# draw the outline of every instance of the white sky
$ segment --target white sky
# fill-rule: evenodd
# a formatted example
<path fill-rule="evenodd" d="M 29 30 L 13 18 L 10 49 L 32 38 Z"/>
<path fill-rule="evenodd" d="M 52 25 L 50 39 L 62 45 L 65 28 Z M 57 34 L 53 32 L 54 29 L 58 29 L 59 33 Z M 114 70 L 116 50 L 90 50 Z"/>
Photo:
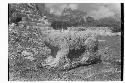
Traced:
<path fill-rule="evenodd" d="M 47 2 L 46 7 L 50 9 L 51 12 L 57 14 L 55 15 L 60 15 L 63 9 L 67 7 L 68 4 L 68 8 L 69 7 L 73 9 L 78 9 L 82 11 L 86 11 L 87 12 L 89 16 L 93 16 L 95 19 L 99 19 L 99 18 L 112 16 L 119 15 L 119 17 L 121 12 L 120 3 L 69 3 L 71 4 L 63 3 L 48 3 Z"/>

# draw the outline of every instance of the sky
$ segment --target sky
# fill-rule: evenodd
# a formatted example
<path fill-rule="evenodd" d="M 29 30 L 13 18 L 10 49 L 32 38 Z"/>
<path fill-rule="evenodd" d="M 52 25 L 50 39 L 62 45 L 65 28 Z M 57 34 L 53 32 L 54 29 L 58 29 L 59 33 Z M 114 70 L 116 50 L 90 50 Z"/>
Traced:
<path fill-rule="evenodd" d="M 48 8 L 49 9 L 51 13 L 53 13 L 57 15 L 61 15 L 61 11 L 62 12 L 64 8 L 68 7 L 72 9 L 79 9 L 79 10 L 87 12 L 87 15 L 90 16 L 94 17 L 95 19 L 99 19 L 105 17 L 112 17 L 119 16 L 120 18 L 121 12 L 121 8 L 120 3 L 47 3 L 45 4 L 46 8 Z"/>

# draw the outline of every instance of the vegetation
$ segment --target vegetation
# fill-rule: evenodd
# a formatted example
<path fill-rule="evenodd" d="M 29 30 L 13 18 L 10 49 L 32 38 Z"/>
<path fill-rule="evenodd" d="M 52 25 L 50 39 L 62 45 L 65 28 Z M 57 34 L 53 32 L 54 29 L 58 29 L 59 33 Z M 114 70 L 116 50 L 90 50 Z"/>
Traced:
<path fill-rule="evenodd" d="M 84 29 L 84 28 L 88 27 L 101 26 L 99 27 L 107 26 L 114 27 L 111 29 L 115 31 L 114 32 L 120 31 L 121 27 L 120 25 L 119 27 L 120 22 L 115 20 L 116 19 L 108 18 L 103 18 L 99 20 L 96 20 L 92 17 L 86 17 L 87 21 L 84 20 L 86 19 L 80 18 L 86 16 L 86 13 L 78 10 L 65 9 L 65 10 L 62 15 L 62 16 L 59 17 L 55 15 L 49 13 L 46 9 L 44 4 L 25 4 L 21 3 L 23 4 L 9 4 L 9 20 L 8 35 L 8 49 L 9 71 L 9 80 L 11 81 L 15 81 L 19 80 L 24 81 L 31 81 L 60 80 L 66 81 L 67 80 L 71 81 L 75 80 L 100 81 L 112 81 L 121 80 L 121 36 L 112 36 L 95 35 L 94 31 Z M 55 56 L 58 50 L 62 49 L 63 48 L 67 48 L 71 50 L 66 54 L 68 54 L 68 58 L 61 59 L 62 63 L 67 61 L 64 60 L 69 58 L 75 63 L 71 65 L 73 66 L 67 70 L 49 69 L 43 66 L 44 61 L 46 61 L 51 62 L 54 58 L 49 56 Z M 68 21 L 68 22 L 71 26 L 74 26 L 80 30 L 72 30 L 74 31 L 68 30 L 61 31 L 59 30 L 55 30 L 49 25 L 47 25 L 43 22 L 46 22 L 46 19 L 44 19 L 45 14 L 49 23 L 51 23 L 55 21 L 63 22 Z M 98 58 L 93 57 L 89 56 L 89 58 L 83 58 L 84 64 L 80 64 L 76 61 L 79 61 L 80 56 L 84 55 L 85 51 L 84 44 L 83 43 L 87 43 L 88 47 L 89 50 L 94 51 L 91 47 L 98 47 L 96 51 L 99 56 Z M 96 40 L 96 45 L 93 41 L 94 39 L 95 41 L 97 36 L 98 42 Z M 69 15 L 65 15 L 64 13 L 68 12 L 70 11 Z M 65 51 L 60 52 L 65 54 L 66 51 Z M 85 41 L 85 39 L 89 39 L 86 42 Z M 67 27 L 68 24 L 65 26 L 63 27 Z M 92 38 L 90 36 L 93 34 Z M 51 50 L 54 48 L 56 50 Z M 77 17 L 77 16 L 81 16 L 82 17 Z M 63 28 L 62 24 L 61 28 Z M 59 26 L 58 28 L 60 28 L 60 25 Z"/>

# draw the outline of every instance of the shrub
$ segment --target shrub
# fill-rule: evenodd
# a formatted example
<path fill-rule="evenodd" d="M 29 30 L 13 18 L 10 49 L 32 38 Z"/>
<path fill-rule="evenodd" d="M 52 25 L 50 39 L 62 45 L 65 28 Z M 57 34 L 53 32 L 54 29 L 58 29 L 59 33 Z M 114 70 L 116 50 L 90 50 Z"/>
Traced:
<path fill-rule="evenodd" d="M 9 25 L 9 35 L 8 40 L 9 45 L 8 49 L 9 53 L 8 59 L 9 57 L 9 65 L 10 69 L 19 70 L 18 68 L 22 69 L 23 70 L 22 68 L 29 69 L 33 67 L 31 66 L 35 67 L 45 58 L 49 55 L 51 51 L 50 50 L 49 48 L 45 46 L 46 45 L 42 42 L 43 40 L 41 38 L 41 33 L 39 28 L 34 26 L 28 26 L 28 23 L 26 27 L 25 24 L 24 24 L 19 25 L 21 26 Z M 19 64 L 21 65 L 18 65 Z"/>
<path fill-rule="evenodd" d="M 54 31 L 49 31 L 44 33 L 48 33 L 44 39 L 44 41 L 45 45 L 49 47 L 51 50 L 51 54 L 54 58 L 52 59 L 55 59 L 50 61 L 53 61 L 48 63 L 45 65 L 49 65 L 51 67 L 56 67 L 60 66 L 60 64 L 59 66 L 60 62 L 64 62 L 66 61 L 62 61 L 60 60 L 64 60 L 63 58 L 67 59 L 65 58 L 70 58 L 71 62 L 74 55 L 75 56 L 79 56 L 77 57 L 84 55 L 82 56 L 88 58 L 86 61 L 81 61 L 84 62 L 83 64 L 89 59 L 90 56 L 95 57 L 97 56 L 95 55 L 98 49 L 98 40 L 96 38 L 96 34 L 84 31 L 79 31 L 81 32 L 75 31 L 68 31 L 66 30 L 63 32 L 52 30 Z M 48 56 L 47 60 L 49 58 Z M 70 60 L 68 59 L 66 60 Z M 85 59 L 82 59 L 84 60 L 85 60 Z M 71 52 L 72 51 L 74 52 Z"/>

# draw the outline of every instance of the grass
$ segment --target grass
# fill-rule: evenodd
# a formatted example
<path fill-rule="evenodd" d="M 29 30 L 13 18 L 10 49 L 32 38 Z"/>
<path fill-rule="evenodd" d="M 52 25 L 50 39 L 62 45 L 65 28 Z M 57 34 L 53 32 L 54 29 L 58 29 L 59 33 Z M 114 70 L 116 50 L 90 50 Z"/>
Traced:
<path fill-rule="evenodd" d="M 9 80 L 14 81 L 18 80 L 23 81 L 37 81 L 58 80 L 62 81 L 60 80 L 67 81 L 65 80 L 72 81 L 104 81 L 120 81 L 121 79 L 121 66 L 120 62 L 121 58 L 121 37 L 119 36 L 99 36 L 98 39 L 101 40 L 106 40 L 104 41 L 99 42 L 99 50 L 104 49 L 108 47 L 108 52 L 106 50 L 102 50 L 110 54 L 101 54 L 102 56 L 103 62 L 96 64 L 85 66 L 81 66 L 77 68 L 69 70 L 70 71 L 63 71 L 51 70 L 45 69 L 41 67 L 38 67 L 36 71 L 36 69 L 31 69 L 31 67 L 29 69 L 25 68 L 21 70 L 16 72 L 16 71 L 9 72 Z M 30 65 L 35 62 L 33 61 L 30 62 Z M 27 63 L 29 62 L 25 62 Z"/>
<path fill-rule="evenodd" d="M 108 36 L 104 37 L 106 36 L 103 36 L 99 37 L 99 39 L 103 40 L 107 40 L 104 42 L 100 42 L 99 49 L 102 49 L 108 47 L 110 50 L 110 52 L 114 59 L 121 60 L 121 36 Z"/>
<path fill-rule="evenodd" d="M 30 16 L 28 21 L 26 21 L 19 23 L 19 26 L 9 26 L 9 36 L 8 40 L 9 42 L 8 51 L 9 57 L 8 55 L 9 63 L 9 81 L 50 81 L 54 80 L 65 81 L 108 81 L 120 81 L 121 79 L 121 36 L 98 36 L 99 40 L 105 40 L 99 42 L 99 54 L 100 52 L 102 62 L 95 64 L 81 66 L 71 69 L 67 71 L 50 70 L 43 68 L 42 67 L 40 63 L 42 62 L 40 61 L 50 55 L 51 51 L 47 46 L 45 46 L 42 40 L 45 40 L 42 38 L 41 40 L 41 34 L 42 36 L 42 37 L 47 35 L 42 35 L 39 29 L 38 31 L 35 27 L 40 27 L 40 29 L 44 32 L 48 30 L 54 30 L 48 27 L 46 28 L 45 26 L 47 25 L 43 25 L 44 20 L 39 23 L 37 22 L 39 21 L 34 19 L 41 19 L 40 16 L 36 15 L 37 14 L 36 11 L 34 13 L 34 7 L 32 11 L 32 7 L 26 10 L 25 11 L 26 8 L 22 6 L 24 6 L 28 7 L 25 5 L 17 5 L 16 9 L 20 11 L 21 10 L 23 10 L 25 12 L 21 14 L 25 14 L 27 18 L 27 14 L 24 13 L 30 10 L 33 13 L 30 13 Z M 37 60 L 33 60 L 25 59 L 25 57 L 21 56 L 22 51 L 27 50 L 31 52 L 31 55 L 34 55 L 36 59 Z M 85 30 L 85 28 L 81 27 L 77 27 L 70 30 L 75 31 Z M 59 32 L 59 38 L 60 36 L 61 31 L 56 31 Z M 55 31 L 54 31 L 51 36 L 54 35 Z M 47 34 L 50 32 L 47 32 L 43 34 Z M 21 6 L 22 9 L 18 8 Z"/>

